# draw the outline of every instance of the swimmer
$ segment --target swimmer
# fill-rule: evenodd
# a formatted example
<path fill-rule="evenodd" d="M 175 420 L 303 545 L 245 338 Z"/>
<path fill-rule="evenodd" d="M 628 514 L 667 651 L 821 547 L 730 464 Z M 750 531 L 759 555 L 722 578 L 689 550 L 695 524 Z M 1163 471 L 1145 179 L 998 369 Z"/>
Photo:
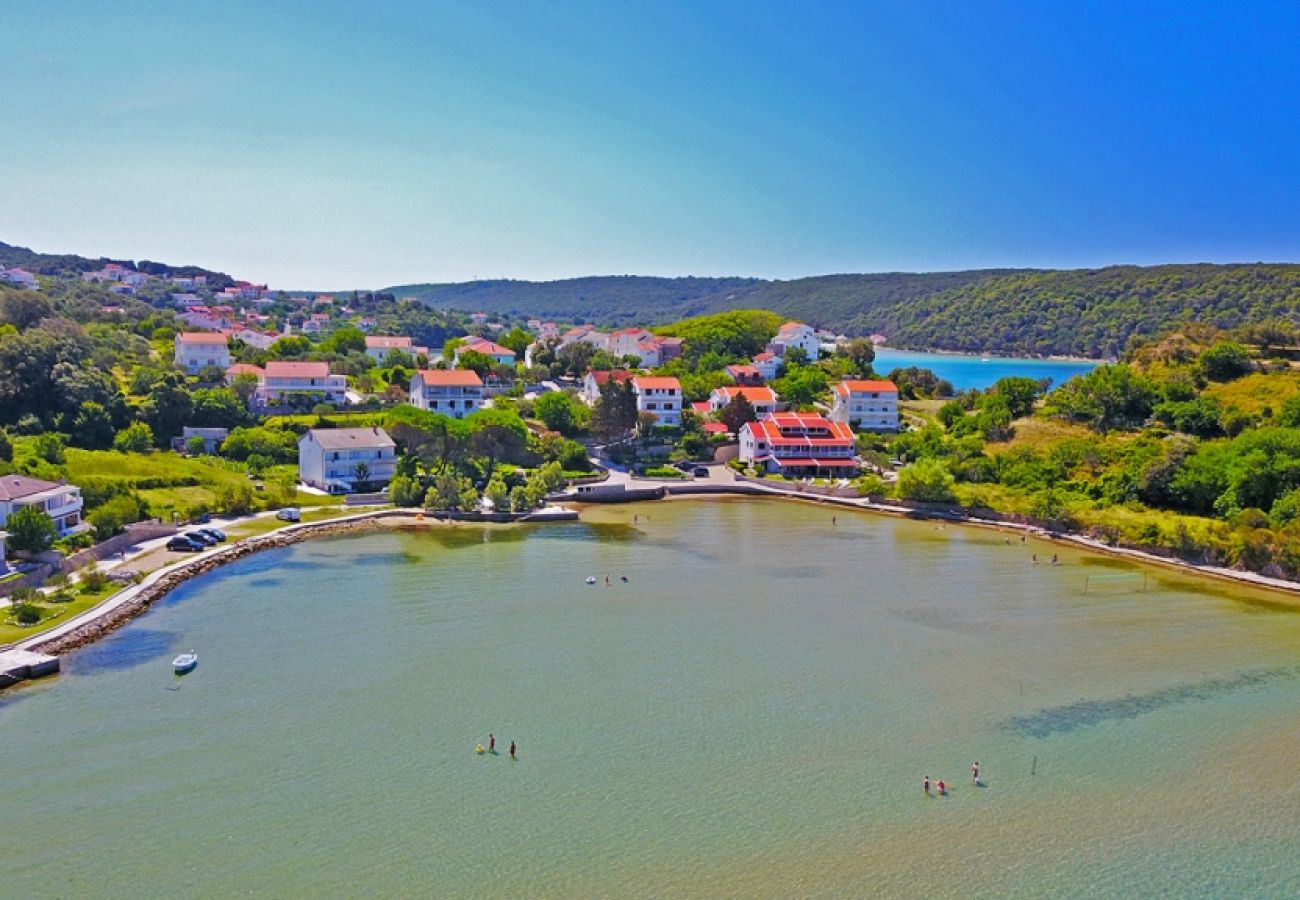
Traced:
<path fill-rule="evenodd" d="M 610 579 L 608 575 L 606 575 L 605 578 L 605 582 L 606 586 L 609 586 L 611 582 L 610 583 Z"/>
<path fill-rule="evenodd" d="M 837 517 L 833 516 L 832 520 L 833 526 L 837 526 Z"/>
<path fill-rule="evenodd" d="M 946 796 L 947 791 L 945 782 L 942 780 L 937 781 L 937 791 L 940 796 Z"/>
<path fill-rule="evenodd" d="M 975 761 L 971 766 L 972 778 L 973 783 L 977 786 L 980 784 L 979 777 L 979 762 Z"/>
<path fill-rule="evenodd" d="M 621 582 L 625 583 L 629 582 L 629 578 L 627 574 L 622 574 L 620 577 Z"/>
<path fill-rule="evenodd" d="M 1032 556 L 1032 560 L 1033 564 L 1037 564 L 1038 563 L 1038 559 L 1036 554 L 1035 552 Z"/>

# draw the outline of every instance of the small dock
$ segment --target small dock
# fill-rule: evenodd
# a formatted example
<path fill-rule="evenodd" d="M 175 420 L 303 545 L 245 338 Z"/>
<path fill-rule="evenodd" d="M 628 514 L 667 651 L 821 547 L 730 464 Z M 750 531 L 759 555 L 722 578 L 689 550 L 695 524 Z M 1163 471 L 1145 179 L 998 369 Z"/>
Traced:
<path fill-rule="evenodd" d="M 60 667 L 58 657 L 22 650 L 0 651 L 0 688 L 11 686 L 23 680 L 38 678 L 57 673 Z"/>

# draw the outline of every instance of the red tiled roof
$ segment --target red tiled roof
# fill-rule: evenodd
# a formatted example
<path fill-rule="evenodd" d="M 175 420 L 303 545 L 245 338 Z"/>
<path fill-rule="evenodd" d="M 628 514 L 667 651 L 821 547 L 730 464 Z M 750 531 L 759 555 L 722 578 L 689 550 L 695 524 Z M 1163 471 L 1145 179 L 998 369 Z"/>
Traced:
<path fill-rule="evenodd" d="M 265 368 L 265 375 L 269 378 L 324 378 L 330 375 L 329 364 L 325 362 L 281 361 L 269 361 Z"/>
<path fill-rule="evenodd" d="M 703 422 L 701 427 L 706 433 L 725 434 L 728 430 L 725 423 L 713 421 Z"/>
<path fill-rule="evenodd" d="M 11 501 L 61 487 L 61 483 L 51 482 L 19 475 L 9 474 L 0 477 L 0 501 Z"/>
<path fill-rule="evenodd" d="M 467 350 L 471 350 L 493 356 L 504 355 L 515 356 L 514 351 L 486 339 L 478 338 L 476 339 L 468 339 L 457 352 L 462 349 Z"/>
<path fill-rule="evenodd" d="M 229 342 L 225 334 L 214 332 L 182 332 L 177 334 L 177 340 L 183 344 L 214 344 L 218 343 L 224 345 Z"/>
<path fill-rule="evenodd" d="M 887 380 L 845 380 L 836 385 L 836 392 L 846 397 L 849 393 L 898 393 L 898 388 L 894 382 Z"/>
<path fill-rule="evenodd" d="M 462 369 L 450 370 L 443 370 L 432 369 L 423 370 L 418 373 L 426 386 L 440 386 L 444 387 L 459 386 L 482 386 L 482 381 L 475 371 Z"/>
<path fill-rule="evenodd" d="M 604 384 L 612 379 L 617 383 L 625 383 L 631 380 L 635 377 L 634 373 L 629 370 L 623 369 L 616 369 L 614 370 L 591 370 L 589 373 L 597 385 Z"/>
<path fill-rule="evenodd" d="M 755 361 L 764 361 L 776 359 L 776 354 L 766 351 L 758 354 L 753 357 Z"/>
<path fill-rule="evenodd" d="M 734 377 L 759 377 L 762 375 L 755 366 L 747 364 L 733 364 L 726 367 L 725 371 Z"/>
<path fill-rule="evenodd" d="M 737 395 L 743 396 L 752 404 L 758 403 L 763 404 L 775 404 L 778 398 L 774 390 L 769 387 L 757 386 L 720 386 L 714 390 L 719 393 L 729 402 Z"/>
<path fill-rule="evenodd" d="M 241 374 L 253 374 L 261 377 L 265 375 L 265 371 L 258 366 L 244 363 L 237 363 L 226 369 L 226 374 L 232 376 L 237 376 Z"/>
<path fill-rule="evenodd" d="M 367 336 L 365 339 L 365 344 L 367 348 L 403 348 L 412 346 L 412 339 L 408 336 Z"/>
<path fill-rule="evenodd" d="M 634 385 L 640 389 L 675 389 L 680 390 L 680 382 L 676 377 L 656 376 L 638 376 L 633 379 Z"/>
<path fill-rule="evenodd" d="M 691 408 L 698 414 L 706 414 L 710 413 L 712 409 L 711 404 L 707 401 L 697 401 L 690 404 Z"/>

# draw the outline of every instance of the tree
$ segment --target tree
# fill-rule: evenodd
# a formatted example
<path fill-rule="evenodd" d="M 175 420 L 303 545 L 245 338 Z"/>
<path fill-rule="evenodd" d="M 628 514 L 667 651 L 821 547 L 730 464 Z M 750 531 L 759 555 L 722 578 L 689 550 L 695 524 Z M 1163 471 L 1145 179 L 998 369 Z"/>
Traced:
<path fill-rule="evenodd" d="M 165 441 L 180 433 L 182 427 L 190 422 L 193 409 L 193 398 L 185 386 L 180 376 L 174 373 L 167 373 L 153 386 L 141 409 L 143 419 L 152 429 L 155 439 Z"/>
<path fill-rule="evenodd" d="M 302 358 L 311 352 L 313 348 L 310 340 L 300 335 L 290 335 L 277 339 L 268 350 L 269 359 L 287 359 Z"/>
<path fill-rule="evenodd" d="M 495 364 L 493 358 L 479 351 L 473 350 L 463 350 L 455 362 L 457 368 L 475 371 L 481 378 L 493 370 Z"/>
<path fill-rule="evenodd" d="M 600 440 L 606 443 L 625 438 L 637 423 L 637 408 L 636 397 L 629 382 L 617 382 L 612 378 L 601 385 L 599 397 L 592 411 L 591 422 L 592 429 Z"/>
<path fill-rule="evenodd" d="M 1150 380 L 1125 364 L 1102 365 L 1088 373 L 1072 378 L 1050 395 L 1050 405 L 1066 418 L 1087 422 L 1098 431 L 1141 425 L 1151 413 L 1155 395 L 1154 386 Z"/>
<path fill-rule="evenodd" d="M 783 364 L 790 368 L 807 366 L 810 361 L 809 355 L 803 347 L 799 346 L 791 346 L 786 348 L 782 356 Z"/>
<path fill-rule="evenodd" d="M 563 365 L 564 371 L 576 377 L 584 375 L 589 369 L 592 359 L 596 352 L 596 348 L 591 344 L 585 341 L 575 341 L 559 348 L 556 355 L 557 361 Z"/>
<path fill-rule="evenodd" d="M 79 410 L 72 423 L 71 435 L 79 446 L 89 449 L 104 449 L 112 445 L 114 438 L 113 420 L 103 405 L 94 401 L 87 401 Z"/>
<path fill-rule="evenodd" d="M 897 493 L 900 498 L 925 502 L 947 503 L 955 501 L 953 490 L 955 479 L 944 463 L 937 459 L 922 459 L 901 469 L 898 474 Z"/>
<path fill-rule="evenodd" d="M 48 298 L 37 292 L 22 290 L 0 292 L 0 320 L 14 325 L 20 332 L 55 314 L 53 307 Z"/>
<path fill-rule="evenodd" d="M 534 412 L 544 423 L 548 429 L 568 435 L 573 429 L 575 418 L 572 399 L 566 394 L 562 392 L 549 392 L 538 397 L 534 404 Z"/>
<path fill-rule="evenodd" d="M 154 437 L 151 429 L 146 422 L 137 421 L 118 432 L 113 442 L 114 448 L 124 453 L 129 452 L 142 453 L 151 449 L 154 442 Z"/>
<path fill-rule="evenodd" d="M 1221 341 L 1206 349 L 1200 356 L 1200 367 L 1208 379 L 1219 381 L 1228 381 L 1242 376 L 1250 372 L 1252 368 L 1250 352 L 1243 344 L 1230 341 Z"/>
<path fill-rule="evenodd" d="M 752 405 L 745 395 L 741 393 L 737 393 L 720 412 L 719 418 L 727 427 L 728 431 L 734 434 L 739 434 L 741 429 L 746 423 L 755 421 L 757 417 Z"/>
<path fill-rule="evenodd" d="M 322 350 L 343 354 L 352 352 L 359 353 L 364 353 L 366 349 L 365 334 L 360 329 L 350 326 L 345 326 L 334 331 L 322 344 Z"/>
<path fill-rule="evenodd" d="M 471 432 L 469 445 L 472 453 L 485 461 L 485 476 L 490 479 L 500 461 L 517 459 L 526 448 L 526 439 L 513 430 L 503 425 L 489 424 Z"/>
<path fill-rule="evenodd" d="M 517 326 L 498 337 L 497 343 L 515 352 L 517 358 L 522 360 L 528 347 L 532 341 L 532 334 Z"/>
<path fill-rule="evenodd" d="M 355 483 L 364 484 L 368 483 L 370 476 L 370 468 L 366 462 L 362 461 L 356 464 L 353 468 L 353 472 Z"/>
<path fill-rule="evenodd" d="M 489 481 L 485 489 L 484 495 L 495 511 L 505 511 L 509 505 L 509 489 L 501 476 L 498 472 Z"/>
<path fill-rule="evenodd" d="M 0 429 L 0 462 L 12 462 L 13 458 L 13 445 L 7 433 Z"/>
<path fill-rule="evenodd" d="M 192 396 L 193 406 L 190 421 L 185 423 L 197 427 L 235 428 L 248 424 L 250 417 L 245 401 L 234 389 L 221 387 L 197 389 Z"/>
<path fill-rule="evenodd" d="M 786 367 L 785 374 L 775 382 L 773 386 L 781 397 L 793 408 L 802 408 L 811 406 L 828 390 L 829 384 L 826 374 L 817 366 L 795 366 L 791 365 Z"/>
<path fill-rule="evenodd" d="M 47 432 L 37 435 L 33 442 L 33 449 L 39 458 L 52 465 L 63 465 L 66 460 L 65 450 L 66 446 L 63 440 L 59 435 Z"/>
<path fill-rule="evenodd" d="M 1031 414 L 1036 400 L 1043 390 L 1043 385 L 1039 380 L 1018 376 L 1009 376 L 998 380 L 992 387 L 990 393 L 1005 398 L 1008 410 L 1013 418 L 1021 418 Z"/>
<path fill-rule="evenodd" d="M 862 377 L 870 377 L 873 373 L 872 367 L 875 357 L 875 347 L 873 341 L 868 338 L 854 338 L 844 345 L 843 352 L 852 363 L 858 375 Z"/>
<path fill-rule="evenodd" d="M 258 388 L 259 380 L 255 374 L 246 372 L 238 375 L 232 381 L 230 387 L 246 406 Z"/>
<path fill-rule="evenodd" d="M 6 543 L 10 549 L 33 554 L 42 553 L 49 549 L 58 537 L 58 533 L 52 518 L 41 509 L 35 506 L 23 506 L 8 517 L 5 526 L 8 536 Z"/>
<path fill-rule="evenodd" d="M 389 485 L 389 496 L 393 503 L 400 507 L 407 507 L 419 505 L 421 498 L 421 486 L 418 480 L 406 475 L 395 475 Z"/>
<path fill-rule="evenodd" d="M 186 442 L 186 449 L 188 454 L 192 456 L 197 456 L 202 455 L 206 452 L 207 446 L 207 442 L 202 436 L 194 435 Z"/>

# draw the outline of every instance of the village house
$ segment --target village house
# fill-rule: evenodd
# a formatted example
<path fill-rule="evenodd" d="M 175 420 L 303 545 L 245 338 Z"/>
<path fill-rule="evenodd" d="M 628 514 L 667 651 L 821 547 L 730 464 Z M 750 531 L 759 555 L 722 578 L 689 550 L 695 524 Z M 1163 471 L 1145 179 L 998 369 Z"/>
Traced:
<path fill-rule="evenodd" d="M 173 437 L 171 443 L 173 451 L 189 453 L 190 443 L 194 438 L 199 438 L 203 443 L 202 454 L 213 455 L 217 453 L 221 445 L 229 435 L 229 429 L 222 427 L 197 427 L 183 426 L 181 436 Z"/>
<path fill-rule="evenodd" d="M 230 337 L 241 341 L 248 346 L 261 350 L 268 350 L 279 339 L 279 335 L 260 332 L 250 328 L 241 328 L 230 331 Z"/>
<path fill-rule="evenodd" d="M 187 374 L 196 375 L 205 368 L 216 367 L 225 371 L 231 364 L 227 335 L 219 332 L 180 332 L 174 338 L 175 349 L 174 358 L 176 365 L 184 370 Z"/>
<path fill-rule="evenodd" d="M 303 483 L 331 493 L 349 493 L 361 487 L 372 488 L 387 484 L 392 478 L 396 463 L 395 442 L 381 427 L 310 429 L 298 440 L 299 478 Z"/>
<path fill-rule="evenodd" d="M 681 425 L 682 391 L 678 378 L 659 376 L 637 376 L 632 379 L 633 390 L 636 397 L 638 413 L 648 412 L 656 417 L 658 425 L 675 427 Z"/>
<path fill-rule="evenodd" d="M 20 268 L 6 268 L 0 265 L 0 281 L 4 281 L 24 288 L 33 290 L 37 288 L 38 282 L 36 276 L 32 273 Z"/>
<path fill-rule="evenodd" d="M 711 391 L 709 403 L 711 411 L 715 413 L 721 412 L 736 396 L 744 396 L 758 417 L 777 411 L 778 396 L 771 388 L 763 386 L 721 386 Z"/>
<path fill-rule="evenodd" d="M 231 319 L 207 306 L 193 306 L 180 313 L 177 318 L 192 328 L 212 330 L 213 331 L 226 330 L 234 327 Z"/>
<path fill-rule="evenodd" d="M 609 350 L 609 334 L 598 331 L 592 325 L 582 325 L 572 328 L 561 337 L 559 346 L 563 347 L 580 341 L 588 343 L 597 349 Z"/>
<path fill-rule="evenodd" d="M 807 355 L 808 359 L 814 361 L 819 358 L 821 347 L 821 341 L 814 329 L 806 324 L 790 321 L 782 325 L 766 349 L 778 356 L 784 357 L 789 350 L 795 347 L 801 348 Z"/>
<path fill-rule="evenodd" d="M 255 404 L 262 408 L 278 406 L 289 403 L 296 397 L 308 398 L 319 394 L 319 401 L 339 406 L 346 402 L 347 380 L 345 376 L 331 374 L 328 362 L 282 361 L 270 361 L 266 365 L 255 395 Z"/>
<path fill-rule="evenodd" d="M 898 399 L 898 388 L 891 380 L 844 380 L 834 387 L 833 402 L 829 417 L 832 421 L 845 423 L 856 429 L 876 431 L 897 431 L 899 426 Z"/>
<path fill-rule="evenodd" d="M 754 356 L 752 362 L 753 367 L 765 383 L 776 378 L 782 361 L 776 354 L 770 351 L 764 351 Z"/>
<path fill-rule="evenodd" d="M 483 407 L 485 392 L 483 383 L 478 374 L 471 370 L 447 370 L 427 369 L 415 373 L 411 380 L 409 396 L 411 404 L 418 408 L 440 413 L 456 418 L 461 418 Z"/>
<path fill-rule="evenodd" d="M 0 475 L 0 530 L 4 527 L 9 517 L 23 507 L 35 507 L 46 513 L 53 521 L 58 533 L 63 536 L 87 530 L 89 526 L 82 522 L 83 501 L 80 488 L 69 484 L 46 481 L 17 474 Z"/>
<path fill-rule="evenodd" d="M 589 406 L 593 406 L 600 397 L 602 386 L 611 380 L 619 384 L 631 382 L 635 374 L 625 369 L 616 369 L 614 370 L 592 370 L 587 373 L 580 395 L 582 400 Z"/>
<path fill-rule="evenodd" d="M 383 363 L 389 352 L 393 350 L 409 355 L 414 359 L 418 355 L 428 356 L 429 352 L 427 347 L 414 345 L 412 339 L 408 336 L 367 336 L 365 340 L 366 347 L 365 354 L 379 363 Z"/>
<path fill-rule="evenodd" d="M 455 361 L 458 365 L 464 352 L 474 351 L 481 353 L 491 358 L 495 365 L 515 365 L 516 355 L 514 351 L 493 342 L 480 337 L 471 336 L 465 339 L 465 342 L 457 347 L 454 356 Z"/>
<path fill-rule="evenodd" d="M 856 442 L 851 428 L 845 423 L 831 421 L 818 414 L 785 412 L 770 414 L 742 426 L 739 438 L 739 459 L 769 473 L 793 478 L 808 477 L 851 477 L 861 468 L 861 461 L 856 454 Z"/>
<path fill-rule="evenodd" d="M 751 364 L 733 364 L 725 367 L 724 372 L 739 386 L 758 386 L 763 384 L 766 380 L 758 368 Z"/>
<path fill-rule="evenodd" d="M 189 293 L 172 293 L 170 296 L 174 306 L 178 309 L 182 311 L 197 307 L 205 306 L 203 299 L 197 294 L 191 292 Z"/>

